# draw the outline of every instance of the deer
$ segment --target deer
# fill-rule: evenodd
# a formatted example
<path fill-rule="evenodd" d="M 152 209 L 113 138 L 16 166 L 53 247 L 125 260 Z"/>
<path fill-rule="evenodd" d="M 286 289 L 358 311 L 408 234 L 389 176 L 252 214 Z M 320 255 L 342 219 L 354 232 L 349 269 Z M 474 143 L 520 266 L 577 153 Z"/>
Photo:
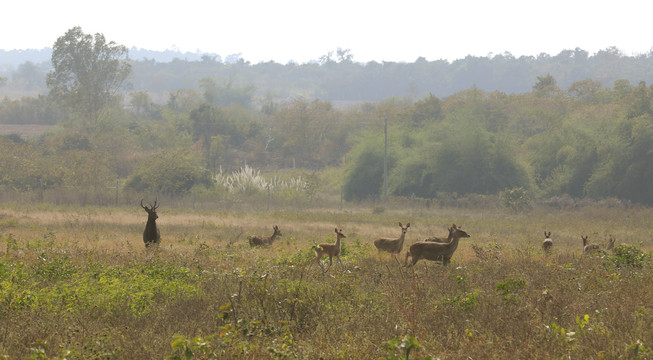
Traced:
<path fill-rule="evenodd" d="M 551 238 L 551 232 L 548 232 L 544 231 L 544 234 L 545 238 L 542 244 L 542 249 L 546 252 L 548 253 L 550 251 L 553 244 L 553 240 Z"/>
<path fill-rule="evenodd" d="M 468 238 L 471 236 L 454 224 L 449 229 L 449 235 L 446 243 L 427 241 L 413 243 L 410 247 L 406 255 L 404 266 L 407 266 L 408 262 L 408 257 L 412 257 L 412 262 L 411 266 L 413 266 L 421 259 L 436 261 L 442 261 L 443 265 L 449 264 L 452 256 L 458 247 L 459 239 L 464 238 Z"/>
<path fill-rule="evenodd" d="M 329 256 L 329 269 L 332 264 L 332 258 L 335 256 L 340 263 L 342 268 L 342 263 L 339 256 L 341 248 L 341 239 L 346 238 L 346 236 L 342 233 L 342 229 L 335 228 L 336 237 L 336 241 L 334 244 L 324 243 L 318 245 L 314 245 L 312 248 L 316 255 L 315 260 L 320 266 L 324 271 L 324 269 L 320 261 L 325 255 Z"/>
<path fill-rule="evenodd" d="M 410 222 L 404 227 L 401 222 L 398 223 L 402 230 L 401 236 L 398 238 L 379 238 L 373 241 L 375 247 L 380 251 L 385 251 L 393 254 L 397 254 L 401 252 L 404 244 L 405 236 L 410 226 Z"/>
<path fill-rule="evenodd" d="M 583 254 L 586 255 L 590 255 L 601 247 L 597 244 L 588 244 L 588 236 L 581 235 L 581 236 L 583 243 Z"/>
<path fill-rule="evenodd" d="M 278 226 L 274 224 L 273 229 L 273 234 L 270 236 L 264 236 L 252 235 L 248 237 L 249 244 L 251 247 L 255 246 L 272 245 L 276 238 L 282 236 L 281 232 Z"/>
<path fill-rule="evenodd" d="M 140 204 L 143 209 L 148 213 L 148 218 L 145 229 L 143 233 L 143 240 L 145 244 L 146 248 L 154 245 L 158 245 L 160 241 L 160 233 L 158 227 L 157 229 L 156 220 L 158 217 L 156 210 L 158 207 L 156 198 L 154 204 L 149 207 L 144 205 L 143 204 L 143 198 Z"/>
<path fill-rule="evenodd" d="M 607 244 L 606 250 L 609 250 L 614 251 L 614 247 L 616 239 L 612 236 L 614 235 L 609 235 L 609 239 L 608 246 Z"/>
<path fill-rule="evenodd" d="M 424 241 L 427 242 L 432 242 L 445 244 L 450 242 L 451 239 L 450 238 L 448 234 L 447 237 L 430 237 L 425 239 Z M 449 232 L 451 232 L 451 228 L 448 228 Z"/>

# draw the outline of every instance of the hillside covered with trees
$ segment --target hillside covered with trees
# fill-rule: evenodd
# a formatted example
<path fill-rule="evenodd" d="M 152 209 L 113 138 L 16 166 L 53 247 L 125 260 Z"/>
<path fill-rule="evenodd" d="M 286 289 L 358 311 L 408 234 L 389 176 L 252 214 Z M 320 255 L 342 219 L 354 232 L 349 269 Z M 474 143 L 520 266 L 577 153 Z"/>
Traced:
<path fill-rule="evenodd" d="M 562 196 L 599 199 L 612 197 L 652 206 L 653 192 L 648 185 L 653 179 L 653 118 L 652 55 L 628 57 L 611 48 L 593 55 L 579 49 L 551 56 L 513 58 L 509 53 L 485 58 L 470 57 L 453 62 L 417 60 L 413 63 L 356 63 L 346 49 L 309 64 L 250 64 L 246 61 L 224 62 L 207 55 L 199 61 L 174 60 L 168 63 L 130 60 L 126 47 L 107 41 L 102 34 L 89 35 L 74 27 L 56 41 L 48 66 L 25 63 L 2 78 L 1 87 L 6 96 L 0 102 L 0 124 L 31 124 L 52 125 L 50 131 L 29 140 L 9 134 L 0 138 L 0 188 L 4 191 L 28 191 L 41 188 L 91 191 L 118 183 L 126 191 L 183 195 L 198 187 L 208 194 L 222 191 L 216 179 L 225 172 L 239 169 L 246 165 L 272 173 L 291 168 L 303 170 L 311 198 L 321 191 L 341 189 L 346 200 L 375 199 L 383 194 L 384 124 L 388 121 L 387 195 L 433 199 L 454 194 L 496 194 L 517 191 L 534 200 Z M 34 93 L 12 98 L 11 93 Z"/>

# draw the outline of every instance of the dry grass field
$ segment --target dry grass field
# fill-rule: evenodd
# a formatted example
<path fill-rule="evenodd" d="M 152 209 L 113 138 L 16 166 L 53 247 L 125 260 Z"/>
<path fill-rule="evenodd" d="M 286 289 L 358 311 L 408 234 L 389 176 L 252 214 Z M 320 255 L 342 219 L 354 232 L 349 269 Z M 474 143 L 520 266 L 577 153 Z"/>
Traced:
<path fill-rule="evenodd" d="M 191 210 L 161 205 L 158 210 L 161 244 L 146 250 L 141 236 L 148 216 L 140 207 L 128 208 L 6 205 L 0 211 L 0 359 L 255 359 L 268 358 L 335 359 L 653 359 L 653 225 L 653 210 L 645 208 L 581 207 L 564 210 L 541 208 L 518 214 L 501 209 L 386 207 L 382 209 L 361 207 L 345 211 L 323 210 L 254 212 Z M 432 236 L 445 236 L 451 223 L 459 225 L 472 236 L 462 240 L 449 266 L 422 260 L 413 268 L 402 267 L 406 248 L 414 242 Z M 334 228 L 343 229 L 342 264 L 312 264 L 312 244 L 335 241 Z M 403 252 L 398 257 L 378 252 L 371 243 L 378 237 L 400 237 L 398 222 L 410 223 Z M 617 239 L 616 251 L 600 251 L 592 256 L 582 256 L 582 235 L 588 235 L 591 242 L 606 245 L 610 234 Z M 278 225 L 283 236 L 269 247 L 249 247 L 247 235 L 271 235 L 273 225 Z M 554 244 L 550 255 L 540 250 L 545 231 L 550 231 Z"/>

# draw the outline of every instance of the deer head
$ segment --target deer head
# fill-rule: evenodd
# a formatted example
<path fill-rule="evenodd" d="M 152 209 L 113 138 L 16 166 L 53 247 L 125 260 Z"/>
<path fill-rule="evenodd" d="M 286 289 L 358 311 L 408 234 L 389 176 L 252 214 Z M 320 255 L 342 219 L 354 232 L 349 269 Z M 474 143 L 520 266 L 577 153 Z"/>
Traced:
<path fill-rule="evenodd" d="M 148 213 L 148 221 L 151 220 L 155 220 L 159 217 L 158 216 L 156 212 L 157 207 L 157 200 L 156 198 L 154 204 L 149 207 L 144 205 L 143 204 L 143 198 L 140 203 L 141 207 Z"/>

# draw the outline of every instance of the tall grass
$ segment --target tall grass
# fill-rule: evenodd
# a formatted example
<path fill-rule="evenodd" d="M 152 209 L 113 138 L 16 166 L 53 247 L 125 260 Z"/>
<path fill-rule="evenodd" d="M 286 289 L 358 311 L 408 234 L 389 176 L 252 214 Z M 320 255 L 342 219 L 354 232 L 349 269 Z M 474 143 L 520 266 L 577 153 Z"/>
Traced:
<path fill-rule="evenodd" d="M 253 213 L 206 211 L 189 213 L 180 209 L 160 207 L 161 246 L 155 250 L 145 250 L 141 237 L 147 216 L 139 209 L 52 207 L 37 208 L 16 206 L 0 211 L 0 354 L 9 359 L 39 358 L 58 359 L 194 359 L 325 358 L 498 359 L 503 358 L 650 359 L 653 335 L 653 264 L 651 258 L 650 209 L 586 208 L 554 211 L 545 207 L 521 214 L 465 208 L 420 209 L 393 207 L 382 213 L 366 207 L 346 212 L 325 211 L 301 212 L 286 211 Z M 375 237 L 396 234 L 396 221 L 412 222 L 407 244 L 427 236 L 443 235 L 450 223 L 461 224 L 472 237 L 463 240 L 449 267 L 426 261 L 413 268 L 405 268 L 389 254 L 377 253 L 371 242 Z M 313 262 L 312 243 L 335 241 L 333 227 L 343 228 L 342 268 L 336 261 L 326 274 Z M 614 252 L 600 252 L 594 257 L 581 256 L 581 232 L 602 244 L 612 234 L 620 244 Z M 272 224 L 279 225 L 285 236 L 268 248 L 250 248 L 245 236 L 271 228 Z M 540 252 L 543 229 L 553 232 L 554 246 L 550 256 Z"/>
<path fill-rule="evenodd" d="M 230 174 L 223 173 L 222 169 L 214 176 L 214 180 L 217 185 L 223 187 L 230 193 L 243 194 L 250 194 L 254 192 L 264 192 L 269 190 L 277 192 L 290 191 L 300 193 L 305 192 L 307 186 L 306 182 L 301 176 L 289 178 L 285 180 L 275 175 L 268 179 L 261 175 L 260 171 L 246 165 L 235 171 Z"/>

